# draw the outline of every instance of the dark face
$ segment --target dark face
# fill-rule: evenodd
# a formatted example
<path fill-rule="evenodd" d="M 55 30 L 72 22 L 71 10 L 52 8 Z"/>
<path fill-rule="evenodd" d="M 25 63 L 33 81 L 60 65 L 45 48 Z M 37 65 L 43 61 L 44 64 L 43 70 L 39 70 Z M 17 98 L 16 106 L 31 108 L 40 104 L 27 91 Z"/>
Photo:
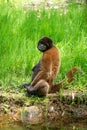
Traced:
<path fill-rule="evenodd" d="M 48 37 L 43 37 L 39 40 L 37 48 L 41 51 L 43 52 L 49 49 L 53 46 L 53 44 L 52 40 Z"/>

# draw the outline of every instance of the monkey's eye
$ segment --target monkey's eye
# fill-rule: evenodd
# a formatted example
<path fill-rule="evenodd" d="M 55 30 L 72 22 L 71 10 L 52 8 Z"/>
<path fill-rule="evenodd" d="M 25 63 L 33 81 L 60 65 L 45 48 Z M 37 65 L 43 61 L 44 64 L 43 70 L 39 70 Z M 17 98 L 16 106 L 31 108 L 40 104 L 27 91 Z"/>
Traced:
<path fill-rule="evenodd" d="M 41 51 L 45 51 L 46 49 L 46 45 L 45 44 L 39 43 L 38 45 L 38 49 Z"/>

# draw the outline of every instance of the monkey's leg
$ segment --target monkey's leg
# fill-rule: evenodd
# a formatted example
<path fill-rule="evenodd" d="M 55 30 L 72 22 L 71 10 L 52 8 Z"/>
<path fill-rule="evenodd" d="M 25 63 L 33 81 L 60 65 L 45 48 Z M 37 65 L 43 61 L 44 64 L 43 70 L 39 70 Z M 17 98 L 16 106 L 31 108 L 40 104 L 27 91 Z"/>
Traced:
<path fill-rule="evenodd" d="M 50 89 L 50 87 L 48 83 L 44 80 L 40 80 L 34 87 L 32 86 L 27 89 L 28 94 L 40 96 L 39 97 L 45 96 L 49 93 Z"/>

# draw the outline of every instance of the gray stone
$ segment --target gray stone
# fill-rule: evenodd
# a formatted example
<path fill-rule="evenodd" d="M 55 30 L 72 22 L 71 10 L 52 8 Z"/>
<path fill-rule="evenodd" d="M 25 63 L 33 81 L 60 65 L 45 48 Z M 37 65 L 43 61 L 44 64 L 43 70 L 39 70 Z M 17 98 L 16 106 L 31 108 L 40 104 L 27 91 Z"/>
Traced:
<path fill-rule="evenodd" d="M 42 112 L 39 107 L 35 106 L 29 106 L 31 107 L 26 107 L 22 109 L 21 114 L 21 118 L 23 122 L 28 122 L 32 124 L 36 124 L 42 121 L 42 116 L 43 118 L 42 114 L 43 116 Z"/>

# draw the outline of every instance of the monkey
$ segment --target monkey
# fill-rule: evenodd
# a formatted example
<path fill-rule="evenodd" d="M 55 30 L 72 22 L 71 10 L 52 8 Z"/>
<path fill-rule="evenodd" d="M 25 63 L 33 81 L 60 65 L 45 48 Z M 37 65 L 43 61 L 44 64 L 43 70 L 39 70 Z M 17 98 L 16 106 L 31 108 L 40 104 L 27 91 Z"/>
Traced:
<path fill-rule="evenodd" d="M 59 51 L 55 45 L 54 45 L 52 40 L 48 37 L 45 36 L 43 37 L 38 41 L 38 45 L 37 46 L 38 50 L 42 52 L 43 54 L 41 60 L 39 62 L 39 71 L 32 82 L 31 83 L 29 87 L 27 87 L 27 91 L 30 95 L 31 94 L 39 96 L 46 96 L 51 90 L 53 86 L 54 82 L 54 80 L 59 71 L 60 67 L 60 56 Z"/>
<path fill-rule="evenodd" d="M 43 51 L 43 54 L 41 60 L 34 66 L 32 70 L 33 72 L 32 78 L 32 82 L 31 83 L 27 85 L 26 83 L 25 86 L 27 90 L 27 94 L 30 95 L 36 95 L 40 97 L 45 96 L 49 93 L 54 93 L 60 90 L 61 87 L 65 82 L 67 78 L 68 83 L 72 82 L 74 74 L 79 70 L 75 67 L 74 67 L 67 73 L 65 78 L 60 82 L 58 84 L 54 84 L 54 80 L 59 71 L 60 67 L 60 56 L 59 51 L 53 43 L 53 41 L 48 37 L 43 37 L 38 41 L 38 45 L 37 47 L 42 53 Z"/>

